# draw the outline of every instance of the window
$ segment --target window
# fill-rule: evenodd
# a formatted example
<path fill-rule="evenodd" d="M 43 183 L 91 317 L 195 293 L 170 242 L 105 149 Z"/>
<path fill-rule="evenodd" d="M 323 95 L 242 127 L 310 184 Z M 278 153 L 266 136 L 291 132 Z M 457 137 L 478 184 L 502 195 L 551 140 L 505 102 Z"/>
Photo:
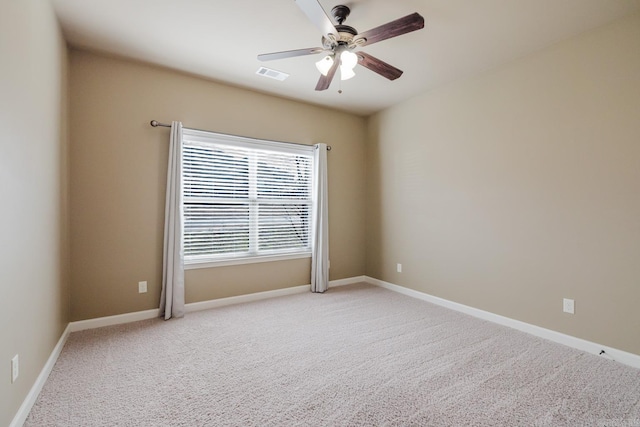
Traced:
<path fill-rule="evenodd" d="M 310 228 L 312 208 L 313 146 L 279 143 L 185 129 L 183 135 L 184 250 L 185 264 L 225 264 L 310 256 L 311 250 Z"/>

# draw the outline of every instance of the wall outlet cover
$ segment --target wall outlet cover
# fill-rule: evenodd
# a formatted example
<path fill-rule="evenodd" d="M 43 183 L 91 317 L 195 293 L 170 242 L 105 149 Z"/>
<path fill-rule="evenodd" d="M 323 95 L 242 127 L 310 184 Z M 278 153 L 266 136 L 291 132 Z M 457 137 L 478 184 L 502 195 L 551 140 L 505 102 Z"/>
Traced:
<path fill-rule="evenodd" d="M 146 293 L 147 291 L 147 282 L 145 281 L 140 281 L 142 282 L 138 282 L 139 292 L 140 293 Z"/>
<path fill-rule="evenodd" d="M 572 299 L 563 298 L 563 312 L 571 314 L 575 314 L 575 301 Z"/>

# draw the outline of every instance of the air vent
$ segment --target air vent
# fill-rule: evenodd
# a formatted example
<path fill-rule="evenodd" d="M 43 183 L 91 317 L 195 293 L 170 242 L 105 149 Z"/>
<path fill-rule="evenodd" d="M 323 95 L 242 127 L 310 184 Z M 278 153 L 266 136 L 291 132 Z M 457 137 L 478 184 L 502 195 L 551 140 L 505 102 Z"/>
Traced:
<path fill-rule="evenodd" d="M 279 81 L 283 81 L 290 76 L 286 73 L 264 67 L 260 67 L 256 73 L 256 74 L 275 79 Z"/>

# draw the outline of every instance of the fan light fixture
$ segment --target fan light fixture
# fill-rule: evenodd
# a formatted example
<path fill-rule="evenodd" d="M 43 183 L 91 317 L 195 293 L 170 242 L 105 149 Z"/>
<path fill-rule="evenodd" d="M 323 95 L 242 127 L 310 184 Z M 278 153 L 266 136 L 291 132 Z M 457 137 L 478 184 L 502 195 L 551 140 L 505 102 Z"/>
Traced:
<path fill-rule="evenodd" d="M 327 76 L 328 72 L 331 68 L 332 67 L 334 62 L 332 57 L 327 55 L 319 61 L 315 63 L 316 67 L 320 73 L 324 76 Z"/>
<path fill-rule="evenodd" d="M 350 51 L 346 50 L 341 53 L 340 58 L 341 63 L 340 66 L 341 76 L 341 80 L 347 80 L 355 76 L 355 72 L 353 70 L 357 64 L 358 60 L 357 55 Z"/>
<path fill-rule="evenodd" d="M 344 50 L 339 54 L 340 64 L 341 80 L 347 80 L 355 76 L 355 72 L 353 70 L 357 64 L 358 60 L 357 55 L 350 51 Z M 319 61 L 315 63 L 317 69 L 323 76 L 327 76 L 328 72 L 334 66 L 334 60 L 329 54 Z"/>

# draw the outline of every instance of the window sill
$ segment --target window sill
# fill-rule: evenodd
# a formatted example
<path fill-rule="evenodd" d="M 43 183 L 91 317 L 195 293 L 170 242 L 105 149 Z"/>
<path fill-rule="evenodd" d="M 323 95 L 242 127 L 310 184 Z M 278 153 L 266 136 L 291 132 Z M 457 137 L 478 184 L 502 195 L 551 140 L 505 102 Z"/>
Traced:
<path fill-rule="evenodd" d="M 302 253 L 296 253 L 248 257 L 212 260 L 213 259 L 205 259 L 194 261 L 185 261 L 184 269 L 186 270 L 208 268 L 256 263 L 287 260 L 309 258 L 312 256 L 311 252 L 306 252 Z"/>

